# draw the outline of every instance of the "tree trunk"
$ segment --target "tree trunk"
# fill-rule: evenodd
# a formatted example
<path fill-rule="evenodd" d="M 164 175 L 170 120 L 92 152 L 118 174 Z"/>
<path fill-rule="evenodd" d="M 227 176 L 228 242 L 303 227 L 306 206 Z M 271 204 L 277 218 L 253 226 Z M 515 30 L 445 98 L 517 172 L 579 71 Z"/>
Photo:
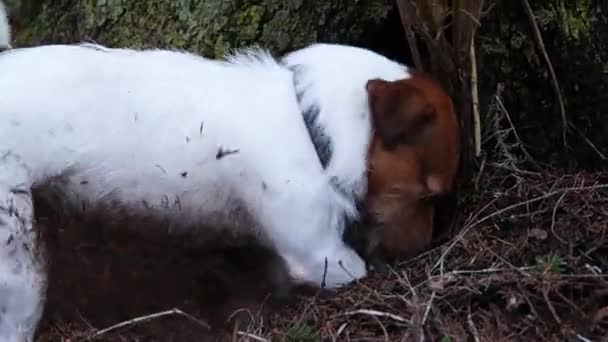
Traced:
<path fill-rule="evenodd" d="M 391 7 L 390 1 L 380 0 L 333 1 L 329 0 L 150 0 L 143 1 L 117 0 L 8 0 L 8 5 L 13 8 L 16 31 L 16 46 L 44 43 L 71 43 L 86 40 L 112 46 L 143 48 L 150 47 L 182 49 L 198 53 L 208 57 L 220 57 L 231 48 L 256 44 L 269 48 L 274 53 L 280 54 L 314 41 L 351 43 L 359 40 L 365 27 L 383 20 Z"/>
<path fill-rule="evenodd" d="M 541 33 L 547 54 L 554 68 L 564 100 L 567 118 L 574 126 L 569 125 L 566 148 L 562 141 L 562 120 L 552 78 L 543 53 L 534 38 L 533 28 L 521 1 L 486 1 L 493 6 L 484 19 L 476 39 L 481 83 L 480 90 L 482 103 L 492 95 L 498 83 L 504 83 L 504 102 L 531 154 L 545 161 L 554 162 L 574 168 L 605 168 L 608 164 L 601 156 L 608 156 L 608 56 L 608 2 L 591 0 L 576 1 L 562 0 L 529 0 Z"/>

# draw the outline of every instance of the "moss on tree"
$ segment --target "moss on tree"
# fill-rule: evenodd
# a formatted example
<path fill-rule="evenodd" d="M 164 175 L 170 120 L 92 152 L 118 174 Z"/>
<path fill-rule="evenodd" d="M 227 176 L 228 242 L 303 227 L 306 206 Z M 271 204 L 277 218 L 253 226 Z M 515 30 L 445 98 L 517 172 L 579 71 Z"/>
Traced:
<path fill-rule="evenodd" d="M 352 42 L 358 40 L 367 25 L 377 23 L 385 18 L 390 8 L 390 2 L 379 0 L 334 1 L 330 0 L 154 0 L 139 1 L 123 0 L 22 0 L 30 8 L 23 15 L 23 23 L 16 37 L 17 46 L 55 42 L 74 42 L 88 40 L 112 46 L 176 48 L 196 52 L 209 57 L 218 57 L 226 53 L 229 49 L 246 45 L 261 44 L 278 54 L 314 41 L 329 41 Z"/>

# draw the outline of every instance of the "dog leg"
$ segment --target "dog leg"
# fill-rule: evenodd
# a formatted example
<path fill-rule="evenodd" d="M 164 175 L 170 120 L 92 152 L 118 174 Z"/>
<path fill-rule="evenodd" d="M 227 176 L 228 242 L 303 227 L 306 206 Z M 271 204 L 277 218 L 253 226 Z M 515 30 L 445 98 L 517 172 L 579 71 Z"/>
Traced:
<path fill-rule="evenodd" d="M 37 251 L 35 233 L 33 229 L 33 205 L 29 181 L 26 168 L 21 164 L 15 155 L 6 154 L 0 157 L 0 341 L 13 342 L 26 342 L 33 341 L 35 331 L 41 316 L 43 303 L 44 275 L 36 256 Z"/>

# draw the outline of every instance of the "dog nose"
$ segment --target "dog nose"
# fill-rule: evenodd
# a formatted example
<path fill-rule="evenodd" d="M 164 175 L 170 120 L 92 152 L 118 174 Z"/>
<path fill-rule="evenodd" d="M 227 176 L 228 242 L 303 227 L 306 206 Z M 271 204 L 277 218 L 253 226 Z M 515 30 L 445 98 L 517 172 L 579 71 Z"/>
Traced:
<path fill-rule="evenodd" d="M 430 193 L 434 195 L 442 194 L 445 190 L 445 185 L 443 181 L 439 176 L 434 175 L 432 176 L 428 176 L 426 179 L 426 186 Z"/>

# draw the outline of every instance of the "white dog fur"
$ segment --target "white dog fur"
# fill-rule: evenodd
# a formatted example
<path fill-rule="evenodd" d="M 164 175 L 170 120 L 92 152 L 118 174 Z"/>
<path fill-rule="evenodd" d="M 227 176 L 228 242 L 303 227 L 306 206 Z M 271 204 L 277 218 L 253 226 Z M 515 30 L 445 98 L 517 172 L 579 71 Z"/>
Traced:
<path fill-rule="evenodd" d="M 183 225 L 246 227 L 254 230 L 284 258 L 294 280 L 335 288 L 366 275 L 365 262 L 341 240 L 346 220 L 357 217 L 355 201 L 366 194 L 367 147 L 372 136 L 365 84 L 371 78 L 391 80 L 408 77 L 406 67 L 364 49 L 339 45 L 317 44 L 292 53 L 277 61 L 262 49 L 252 49 L 229 56 L 225 61 L 211 60 L 183 52 L 159 50 L 138 51 L 87 45 L 52 45 L 8 50 L 0 54 L 0 341 L 31 341 L 44 304 L 45 272 L 36 255 L 31 188 L 59 176 L 65 181 L 64 196 L 73 203 L 118 204 L 131 212 L 156 216 Z M 301 113 L 316 107 L 316 123 L 331 140 L 331 157 L 325 166 L 320 161 Z M 10 37 L 3 10 L 0 14 L 0 45 L 10 46 Z M 245 209 L 252 222 L 235 222 L 234 212 Z"/>

